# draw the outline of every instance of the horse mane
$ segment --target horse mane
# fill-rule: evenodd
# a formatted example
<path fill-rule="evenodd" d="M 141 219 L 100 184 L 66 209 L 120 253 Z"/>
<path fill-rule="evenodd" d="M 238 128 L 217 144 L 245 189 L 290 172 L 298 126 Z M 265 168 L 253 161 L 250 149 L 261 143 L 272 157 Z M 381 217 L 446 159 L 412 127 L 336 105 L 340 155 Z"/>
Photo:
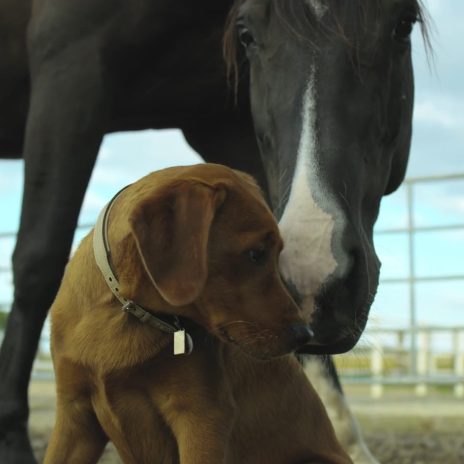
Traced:
<path fill-rule="evenodd" d="M 316 29 L 321 30 L 321 25 L 308 6 L 306 0 L 268 0 L 271 13 L 275 15 L 284 27 L 293 35 L 300 40 L 312 43 L 310 31 Z M 239 75 L 239 70 L 241 63 L 238 59 L 238 42 L 236 24 L 241 6 L 247 0 L 235 0 L 227 18 L 223 41 L 223 55 L 225 60 L 229 82 L 233 82 L 236 94 L 238 89 Z M 339 19 L 338 13 L 340 0 L 325 0 L 328 10 L 332 13 L 326 25 L 322 26 L 322 32 L 331 35 L 335 34 L 340 37 L 351 47 L 357 51 L 357 37 L 349 37 Z M 358 8 L 357 29 L 360 35 L 369 27 L 367 11 L 372 8 L 376 10 L 375 15 L 380 14 L 380 0 L 352 0 L 360 4 Z M 432 50 L 429 26 L 429 16 L 421 0 L 414 0 L 417 11 L 417 16 L 428 58 Z"/>

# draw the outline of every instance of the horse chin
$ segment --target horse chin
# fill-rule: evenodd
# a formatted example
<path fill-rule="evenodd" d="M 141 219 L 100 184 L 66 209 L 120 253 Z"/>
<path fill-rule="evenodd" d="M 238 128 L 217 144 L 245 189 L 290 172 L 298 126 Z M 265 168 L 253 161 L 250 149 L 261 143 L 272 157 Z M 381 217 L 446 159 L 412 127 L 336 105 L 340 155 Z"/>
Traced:
<path fill-rule="evenodd" d="M 339 298 L 344 292 L 339 291 L 335 300 L 329 298 L 327 294 L 319 298 L 302 299 L 303 302 L 301 306 L 302 313 L 309 316 L 309 323 L 314 333 L 314 337 L 302 348 L 297 351 L 301 353 L 314 354 L 342 354 L 354 348 L 363 332 L 367 322 L 368 310 L 370 306 L 370 302 L 364 301 L 351 301 L 346 293 L 344 298 Z M 309 307 L 304 304 L 305 300 L 309 303 Z M 352 310 L 354 306 L 357 310 Z"/>
<path fill-rule="evenodd" d="M 363 257 L 358 266 L 353 266 L 348 274 L 328 282 L 321 288 L 315 299 L 309 298 L 300 298 L 301 308 L 306 320 L 306 315 L 310 314 L 310 324 L 314 333 L 313 339 L 299 352 L 314 354 L 336 354 L 345 353 L 356 346 L 366 326 L 370 307 L 371 307 L 378 284 L 379 268 L 375 261 L 374 257 Z"/>
<path fill-rule="evenodd" d="M 333 343 L 329 343 L 319 342 L 316 340 L 298 350 L 298 353 L 302 354 L 323 355 L 329 355 L 342 354 L 347 352 L 351 350 L 355 346 L 358 341 L 358 338 L 350 336 L 338 340 Z"/>

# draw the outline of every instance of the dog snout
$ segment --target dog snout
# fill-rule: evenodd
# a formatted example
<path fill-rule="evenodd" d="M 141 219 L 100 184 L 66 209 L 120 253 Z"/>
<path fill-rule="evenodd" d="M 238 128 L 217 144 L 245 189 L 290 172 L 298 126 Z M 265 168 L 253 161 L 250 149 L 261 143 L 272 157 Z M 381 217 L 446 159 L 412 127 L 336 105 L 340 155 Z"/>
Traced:
<path fill-rule="evenodd" d="M 291 325 L 289 329 L 289 333 L 292 343 L 292 344 L 296 349 L 310 342 L 314 336 L 313 332 L 309 326 L 301 323 L 296 323 Z"/>

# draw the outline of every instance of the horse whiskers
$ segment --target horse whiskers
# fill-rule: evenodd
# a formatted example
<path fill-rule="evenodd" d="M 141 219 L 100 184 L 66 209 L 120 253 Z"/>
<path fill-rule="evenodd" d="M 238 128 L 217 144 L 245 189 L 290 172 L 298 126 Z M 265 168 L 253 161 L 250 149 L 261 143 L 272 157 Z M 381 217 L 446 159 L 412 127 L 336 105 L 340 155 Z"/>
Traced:
<path fill-rule="evenodd" d="M 363 331 L 362 327 L 356 323 L 351 327 L 349 326 L 344 326 L 340 333 L 341 337 L 343 338 L 347 338 L 358 339 L 361 335 Z"/>

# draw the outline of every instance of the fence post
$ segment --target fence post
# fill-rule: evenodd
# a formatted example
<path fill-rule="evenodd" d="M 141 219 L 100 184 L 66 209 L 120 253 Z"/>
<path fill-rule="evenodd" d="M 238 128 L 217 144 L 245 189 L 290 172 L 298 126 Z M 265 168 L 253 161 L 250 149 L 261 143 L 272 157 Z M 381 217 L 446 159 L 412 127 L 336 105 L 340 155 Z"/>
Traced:
<path fill-rule="evenodd" d="M 403 367 L 405 363 L 404 360 L 405 350 L 404 346 L 405 338 L 405 334 L 404 330 L 400 329 L 396 331 L 397 337 L 397 347 L 396 356 L 397 368 L 398 372 L 402 372 L 403 371 Z"/>
<path fill-rule="evenodd" d="M 383 394 L 383 386 L 382 382 L 383 370 L 383 349 L 380 342 L 376 336 L 375 341 L 372 345 L 371 358 L 371 371 L 373 375 L 373 379 L 374 381 L 371 386 L 371 398 L 380 398 Z"/>
<path fill-rule="evenodd" d="M 418 334 L 419 336 L 419 349 L 417 354 L 417 358 L 416 372 L 419 380 L 416 386 L 415 391 L 417 396 L 425 396 L 427 393 L 427 385 L 425 382 L 425 378 L 428 373 L 429 364 L 430 338 L 430 333 L 425 330 L 420 330 Z"/>
<path fill-rule="evenodd" d="M 464 397 L 464 330 L 455 330 L 454 333 L 453 347 L 454 349 L 454 373 L 459 379 L 454 387 L 454 393 L 456 397 L 460 398 Z"/>
<path fill-rule="evenodd" d="M 434 332 L 430 329 L 426 332 L 428 332 L 429 340 L 428 339 L 429 350 L 427 354 L 428 363 L 427 368 L 427 374 L 429 377 L 433 377 L 439 372 L 438 365 L 438 354 L 434 354 L 434 336 L 433 338 Z"/>

